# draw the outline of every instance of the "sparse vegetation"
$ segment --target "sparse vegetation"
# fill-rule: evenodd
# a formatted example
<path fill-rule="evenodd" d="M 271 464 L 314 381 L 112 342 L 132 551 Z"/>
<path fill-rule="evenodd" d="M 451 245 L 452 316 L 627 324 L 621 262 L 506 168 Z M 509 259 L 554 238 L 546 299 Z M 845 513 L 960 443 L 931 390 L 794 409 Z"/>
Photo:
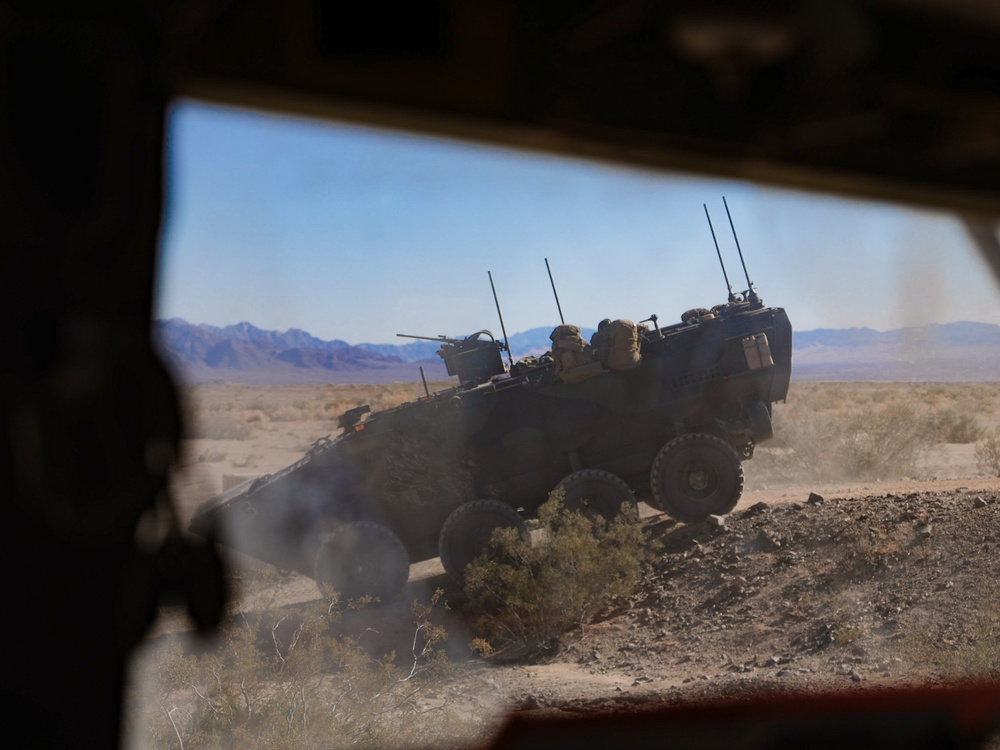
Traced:
<path fill-rule="evenodd" d="M 960 444 L 966 444 L 973 443 L 983 437 L 985 430 L 976 416 L 968 413 L 961 413 L 952 408 L 946 408 L 938 411 L 930 417 L 930 424 L 931 434 L 937 442 Z"/>
<path fill-rule="evenodd" d="M 993 431 L 993 433 L 985 438 L 976 446 L 975 453 L 977 464 L 980 470 L 989 474 L 1000 477 L 1000 426 Z"/>
<path fill-rule="evenodd" d="M 202 453 L 197 458 L 197 462 L 210 463 L 215 463 L 223 461 L 227 458 L 227 454 L 220 451 L 209 449 Z"/>
<path fill-rule="evenodd" d="M 987 435 L 987 424 L 996 424 L 1000 402 L 992 384 L 816 383 L 793 383 L 787 403 L 774 406 L 774 440 L 764 443 L 755 456 L 752 471 L 748 471 L 748 483 L 794 481 L 886 480 L 918 477 L 921 467 L 940 444 L 970 444 Z"/>
<path fill-rule="evenodd" d="M 847 534 L 843 542 L 845 557 L 843 567 L 844 571 L 853 576 L 869 576 L 897 560 L 908 543 L 912 541 L 913 531 L 907 528 L 876 526 L 870 526 L 866 528 L 856 528 Z"/>
<path fill-rule="evenodd" d="M 332 631 L 341 614 L 336 599 L 286 611 L 275 604 L 273 573 L 243 580 L 242 607 L 224 626 L 218 648 L 203 654 L 186 652 L 178 640 L 172 639 L 162 653 L 156 684 L 147 687 L 148 698 L 145 748 L 307 748 L 438 746 L 474 741 L 484 731 L 476 716 L 458 717 L 441 694 L 430 700 L 422 694 L 430 682 L 440 686 L 452 668 L 438 648 L 448 635 L 428 617 L 439 603 L 437 594 L 431 603 L 413 606 L 413 653 L 375 656 L 365 652 L 353 640 Z"/>
<path fill-rule="evenodd" d="M 1000 590 L 994 590 L 978 609 L 974 620 L 965 624 L 961 636 L 950 635 L 944 628 L 934 624 L 929 624 L 911 631 L 901 642 L 897 650 L 901 658 L 907 662 L 932 670 L 950 678 L 984 680 L 995 684 L 1000 683 L 1000 618 L 997 614 L 997 607 L 1000 603 Z"/>
<path fill-rule="evenodd" d="M 777 412 L 774 440 L 762 454 L 765 458 L 754 466 L 761 475 L 808 476 L 813 479 L 830 480 L 847 478 L 866 479 L 886 479 L 912 475 L 922 454 L 932 446 L 931 432 L 914 407 L 904 403 L 890 403 L 877 408 L 848 408 L 829 413 L 818 411 L 811 418 Z"/>
<path fill-rule="evenodd" d="M 845 645 L 853 643 L 857 641 L 865 635 L 866 631 L 863 625 L 855 623 L 839 623 L 832 626 L 830 633 L 832 641 L 839 645 Z"/>
<path fill-rule="evenodd" d="M 515 529 L 498 529 L 494 535 L 495 552 L 472 563 L 465 571 L 465 589 L 479 614 L 478 624 L 486 639 L 479 642 L 479 650 L 488 653 L 516 646 L 520 652 L 537 653 L 551 650 L 565 632 L 588 623 L 615 600 L 631 595 L 641 580 L 645 564 L 652 559 L 652 548 L 634 517 L 626 512 L 610 525 L 600 518 L 592 519 L 563 507 L 560 493 L 553 492 L 539 510 L 539 529 L 532 535 L 535 539 L 523 539 Z"/>
<path fill-rule="evenodd" d="M 337 417 L 348 409 L 364 404 L 370 404 L 373 410 L 391 408 L 414 398 L 423 392 L 419 384 L 403 384 L 257 387 L 245 385 L 211 383 L 189 387 L 182 392 L 188 439 L 245 440 L 257 432 L 268 430 L 271 425 L 316 421 L 335 424 Z M 445 388 L 447 383 L 433 383 L 433 388 Z"/>

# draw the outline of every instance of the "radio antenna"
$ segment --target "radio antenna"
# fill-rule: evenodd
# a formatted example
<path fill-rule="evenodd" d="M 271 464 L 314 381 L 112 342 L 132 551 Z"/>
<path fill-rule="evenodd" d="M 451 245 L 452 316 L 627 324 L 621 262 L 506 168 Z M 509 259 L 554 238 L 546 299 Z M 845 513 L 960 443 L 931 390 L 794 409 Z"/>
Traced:
<path fill-rule="evenodd" d="M 548 260 L 545 257 L 545 262 L 553 292 L 560 318 L 561 324 L 565 324 L 561 307 Z"/>
<path fill-rule="evenodd" d="M 729 302 L 732 303 L 736 301 L 736 297 L 729 282 L 728 277 L 722 258 L 721 253 L 714 230 L 708 209 L 706 204 L 703 205 L 717 253 L 725 280 L 729 293 Z"/>
<path fill-rule="evenodd" d="M 504 322 L 500 306 L 493 279 L 491 271 L 488 271 L 488 274 L 495 303 L 500 321 L 502 331 L 504 338 L 504 348 L 506 349 L 509 363 L 512 370 L 514 365 L 505 328 Z"/>
<path fill-rule="evenodd" d="M 748 273 L 736 231 L 725 196 L 723 196 L 723 200 L 731 228 L 745 275 L 748 286 L 748 300 L 753 303 L 760 301 Z"/>

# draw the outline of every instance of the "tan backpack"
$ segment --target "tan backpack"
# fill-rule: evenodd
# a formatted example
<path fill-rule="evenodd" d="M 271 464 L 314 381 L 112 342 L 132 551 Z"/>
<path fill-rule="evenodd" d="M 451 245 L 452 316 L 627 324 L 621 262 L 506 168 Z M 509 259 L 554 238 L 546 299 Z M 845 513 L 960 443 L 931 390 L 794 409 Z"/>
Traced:
<path fill-rule="evenodd" d="M 639 328 L 635 323 L 629 320 L 619 319 L 612 322 L 608 329 L 608 337 L 610 341 L 610 346 L 604 365 L 611 370 L 629 370 L 635 368 L 641 361 Z"/>
<path fill-rule="evenodd" d="M 565 324 L 555 328 L 549 337 L 552 342 L 552 354 L 555 364 L 554 368 L 557 375 L 565 382 L 576 382 L 601 373 L 604 369 L 601 363 L 595 360 L 589 344 L 581 337 L 581 329 L 577 326 Z"/>

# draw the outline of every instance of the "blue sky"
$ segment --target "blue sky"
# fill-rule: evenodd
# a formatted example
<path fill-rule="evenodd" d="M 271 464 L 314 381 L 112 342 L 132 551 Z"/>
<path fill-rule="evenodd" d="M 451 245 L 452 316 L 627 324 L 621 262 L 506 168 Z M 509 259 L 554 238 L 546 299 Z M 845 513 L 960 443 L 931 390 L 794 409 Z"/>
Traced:
<path fill-rule="evenodd" d="M 244 320 L 266 329 L 302 328 L 321 338 L 360 343 L 404 343 L 395 333 L 459 336 L 484 328 L 500 333 L 487 272 L 492 271 L 509 333 L 559 323 L 544 260 L 550 260 L 566 321 L 593 328 L 602 317 L 642 319 L 654 313 L 669 324 L 691 307 L 710 307 L 726 300 L 727 292 L 702 205 L 708 204 L 732 286 L 742 291 L 747 285 L 721 200 L 726 195 L 751 278 L 766 303 L 786 308 L 796 329 L 867 327 L 878 329 L 968 320 L 1000 324 L 1000 290 L 957 221 L 949 215 L 679 174 L 658 172 L 184 101 L 172 110 L 168 130 L 168 195 L 155 316 L 223 326 Z"/>

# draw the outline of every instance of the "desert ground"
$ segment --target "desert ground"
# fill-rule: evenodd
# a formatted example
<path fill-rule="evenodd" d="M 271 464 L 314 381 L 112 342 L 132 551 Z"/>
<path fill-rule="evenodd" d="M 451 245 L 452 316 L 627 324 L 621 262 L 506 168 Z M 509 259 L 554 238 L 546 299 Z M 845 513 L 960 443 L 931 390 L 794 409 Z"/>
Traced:
<path fill-rule="evenodd" d="M 404 602 L 366 609 L 364 616 L 347 613 L 338 626 L 369 652 L 407 657 L 413 648 L 412 601 L 429 602 L 441 590 L 433 619 L 448 631 L 443 651 L 454 668 L 444 680 L 426 685 L 418 703 L 422 711 L 446 705 L 464 719 L 441 744 L 487 743 L 507 715 L 579 715 L 776 694 L 863 690 L 996 679 L 1000 672 L 1000 589 L 994 574 L 1000 561 L 1000 471 L 985 448 L 1000 442 L 1000 389 L 989 383 L 793 383 L 787 402 L 774 406 L 775 437 L 745 463 L 746 487 L 736 510 L 716 523 L 682 524 L 641 504 L 641 522 L 657 553 L 638 589 L 543 649 L 478 656 L 469 645 L 478 635 L 475 622 L 463 613 L 464 596 L 435 560 L 413 565 Z M 357 404 L 386 408 L 421 395 L 422 385 L 260 387 L 217 383 L 188 387 L 182 394 L 188 429 L 171 489 L 183 523 L 227 482 L 274 472 L 298 460 L 318 438 L 337 434 L 336 416 Z M 181 746 L 181 731 L 153 736 L 150 717 L 172 715 L 165 706 L 176 700 L 158 686 L 164 650 L 192 628 L 180 607 L 165 607 L 134 662 L 128 745 L 135 748 Z M 274 570 L 229 550 L 232 571 L 251 571 L 263 584 L 270 607 L 292 615 L 322 600 L 311 579 Z M 235 602 L 231 610 L 244 618 L 261 601 L 259 587 L 254 598 Z"/>

